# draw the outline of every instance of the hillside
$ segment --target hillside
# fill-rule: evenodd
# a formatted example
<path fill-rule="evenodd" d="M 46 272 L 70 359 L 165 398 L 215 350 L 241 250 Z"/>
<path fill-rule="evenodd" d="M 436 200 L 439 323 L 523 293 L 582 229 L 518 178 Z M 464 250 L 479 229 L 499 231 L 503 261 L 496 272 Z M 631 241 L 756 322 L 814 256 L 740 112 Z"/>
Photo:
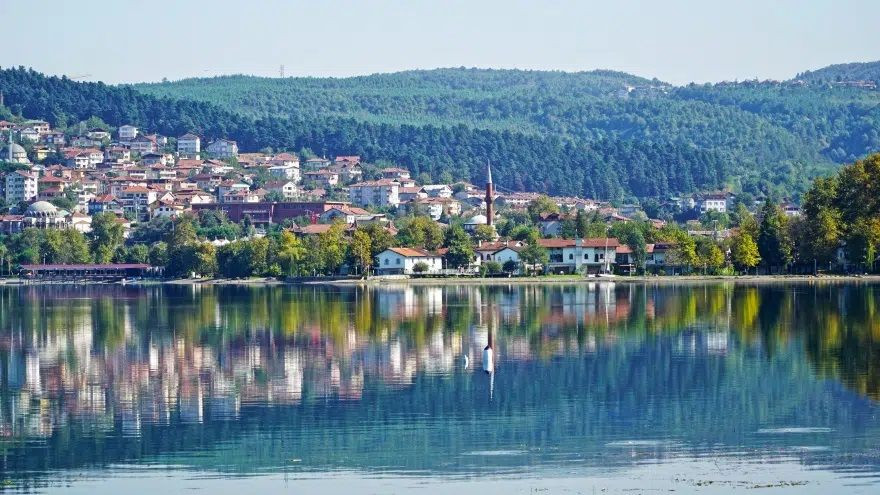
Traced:
<path fill-rule="evenodd" d="M 871 81 L 880 82 L 880 61 L 870 62 L 854 63 L 836 64 L 812 71 L 806 71 L 797 75 L 795 79 L 810 82 L 858 81 Z"/>
<path fill-rule="evenodd" d="M 426 173 L 437 179 L 448 174 L 454 179 L 482 180 L 487 160 L 493 164 L 495 181 L 501 189 L 539 191 L 563 195 L 578 195 L 606 199 L 636 196 L 655 196 L 718 187 L 732 171 L 724 169 L 730 162 L 719 154 L 673 143 L 650 143 L 621 139 L 600 139 L 581 142 L 519 131 L 479 129 L 464 125 L 420 125 L 377 123 L 336 116 L 311 117 L 276 115 L 257 116 L 226 110 L 217 105 L 185 99 L 171 99 L 147 95 L 128 87 L 114 87 L 99 83 L 80 83 L 64 78 L 48 77 L 34 71 L 19 68 L 0 70 L 0 91 L 4 92 L 7 105 L 16 113 L 47 120 L 55 125 L 96 116 L 113 125 L 131 123 L 173 137 L 193 130 L 206 138 L 229 137 L 238 141 L 242 150 L 255 150 L 267 147 L 298 150 L 306 146 L 324 154 L 360 154 L 370 161 L 389 160 L 410 168 L 415 174 Z"/>
<path fill-rule="evenodd" d="M 137 85 L 136 90 L 153 95 L 210 102 L 231 111 L 255 117 L 282 116 L 309 121 L 335 117 L 350 118 L 366 124 L 452 127 L 462 125 L 470 129 L 515 132 L 581 144 L 609 140 L 623 140 L 709 151 L 728 161 L 726 181 L 754 191 L 781 188 L 783 193 L 799 190 L 804 178 L 880 149 L 880 92 L 859 88 L 779 82 L 750 82 L 675 87 L 662 82 L 610 71 L 576 73 L 473 69 L 440 69 L 339 79 L 321 78 L 292 78 L 280 79 L 234 76 Z"/>
<path fill-rule="evenodd" d="M 267 78 L 232 76 L 117 87 L 50 77 L 22 69 L 0 70 L 0 86 L 10 107 L 50 121 L 97 116 L 114 125 L 129 122 L 172 136 L 193 130 L 208 138 L 225 136 L 238 140 L 243 150 L 309 148 L 319 154 L 361 154 L 371 161 L 390 160 L 437 178 L 447 173 L 457 179 L 480 181 L 487 160 L 493 163 L 500 187 L 513 190 L 534 190 L 557 194 L 574 194 L 606 199 L 674 194 L 728 186 L 756 193 L 797 194 L 812 176 L 826 173 L 837 165 L 880 149 L 880 92 L 858 88 L 793 83 L 749 82 L 679 87 L 610 70 L 575 73 L 508 70 L 444 69 L 344 78 Z"/>

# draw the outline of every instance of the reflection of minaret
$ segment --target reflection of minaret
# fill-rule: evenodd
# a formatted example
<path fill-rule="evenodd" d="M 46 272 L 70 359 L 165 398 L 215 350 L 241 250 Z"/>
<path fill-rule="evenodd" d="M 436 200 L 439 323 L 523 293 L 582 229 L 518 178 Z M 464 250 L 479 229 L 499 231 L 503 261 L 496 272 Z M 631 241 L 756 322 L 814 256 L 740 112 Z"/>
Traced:
<path fill-rule="evenodd" d="M 490 165 L 487 162 L 487 171 L 486 194 L 485 200 L 486 204 L 486 209 L 487 225 L 492 226 L 494 221 L 494 207 L 493 203 L 494 193 L 494 188 L 492 180 L 491 169 Z"/>
<path fill-rule="evenodd" d="M 483 350 L 483 370 L 490 374 L 494 372 L 494 367 L 495 359 L 493 318 L 491 312 L 491 307 L 487 305 L 486 309 L 487 313 L 486 325 L 488 333 L 487 336 L 487 344 Z"/>
<path fill-rule="evenodd" d="M 494 365 L 495 361 L 495 354 L 493 334 L 493 328 L 491 318 L 487 321 L 488 335 L 488 342 L 483 351 L 482 361 L 483 371 L 489 375 L 489 400 L 493 400 L 494 390 L 494 373 L 495 369 Z"/>

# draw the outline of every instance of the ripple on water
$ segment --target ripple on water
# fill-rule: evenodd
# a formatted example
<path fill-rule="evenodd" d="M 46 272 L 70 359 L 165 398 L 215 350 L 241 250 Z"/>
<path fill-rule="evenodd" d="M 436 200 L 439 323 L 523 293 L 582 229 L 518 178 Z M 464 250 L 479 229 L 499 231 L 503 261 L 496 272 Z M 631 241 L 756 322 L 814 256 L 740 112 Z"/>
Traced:
<path fill-rule="evenodd" d="M 605 443 L 606 447 L 624 448 L 641 447 L 673 447 L 681 445 L 680 443 L 668 440 L 621 440 Z"/>
<path fill-rule="evenodd" d="M 822 427 L 781 427 L 779 428 L 763 428 L 758 430 L 757 433 L 762 434 L 802 434 L 825 433 L 830 433 L 834 430 L 830 428 Z"/>
<path fill-rule="evenodd" d="M 524 455 L 528 452 L 524 450 L 484 450 L 482 451 L 474 451 L 466 452 L 460 455 L 469 456 L 513 456 Z"/>

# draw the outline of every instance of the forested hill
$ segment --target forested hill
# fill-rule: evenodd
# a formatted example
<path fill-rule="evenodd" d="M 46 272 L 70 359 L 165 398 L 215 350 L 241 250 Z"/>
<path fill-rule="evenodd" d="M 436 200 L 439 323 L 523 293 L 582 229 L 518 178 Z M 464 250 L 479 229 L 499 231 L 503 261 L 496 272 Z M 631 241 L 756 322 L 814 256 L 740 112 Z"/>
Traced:
<path fill-rule="evenodd" d="M 378 123 L 338 116 L 262 115 L 233 112 L 212 104 L 186 99 L 173 99 L 148 95 L 127 87 L 116 87 L 98 83 L 80 83 L 64 78 L 48 77 L 31 70 L 17 68 L 0 70 L 0 89 L 13 112 L 32 118 L 42 118 L 57 126 L 95 116 L 114 126 L 129 122 L 169 136 L 178 136 L 190 131 L 199 132 L 204 138 L 229 137 L 238 141 L 242 150 L 258 150 L 265 147 L 297 150 L 307 147 L 324 154 L 359 154 L 371 161 L 386 159 L 408 167 L 416 174 L 425 172 L 438 179 L 448 173 L 455 179 L 483 180 L 487 160 L 493 164 L 493 179 L 502 190 L 523 190 L 608 199 L 632 196 L 657 196 L 717 187 L 732 173 L 731 162 L 717 153 L 669 143 L 650 143 L 621 139 L 578 141 L 517 131 L 480 129 L 461 124 L 449 126 Z"/>
<path fill-rule="evenodd" d="M 454 126 L 548 136 L 581 144 L 607 139 L 654 143 L 713 152 L 729 161 L 724 168 L 735 176 L 726 178 L 749 189 L 768 188 L 775 183 L 795 187 L 807 174 L 880 150 L 880 92 L 845 86 L 802 84 L 796 81 L 724 83 L 675 87 L 662 82 L 611 71 L 574 73 L 506 70 L 462 69 L 439 69 L 338 79 L 324 78 L 267 78 L 232 76 L 138 85 L 137 90 L 150 94 L 205 101 L 251 116 L 292 116 L 308 120 L 339 116 L 370 124 Z"/>
<path fill-rule="evenodd" d="M 370 160 L 386 159 L 439 178 L 446 171 L 455 177 L 479 181 L 488 159 L 498 171 L 496 181 L 503 188 L 606 198 L 663 195 L 731 185 L 752 192 L 773 191 L 784 195 L 799 190 L 811 175 L 827 172 L 833 166 L 880 149 L 880 93 L 859 88 L 812 84 L 755 82 L 678 86 L 607 70 L 579 73 L 474 69 L 442 69 L 346 78 L 267 78 L 232 76 L 120 87 L 50 78 L 23 69 L 0 70 L 0 84 L 8 104 L 22 109 L 27 116 L 50 120 L 97 115 L 112 124 L 131 122 L 172 136 L 195 130 L 206 137 L 228 136 L 239 141 L 243 149 L 308 147 L 320 154 L 362 154 Z"/>
<path fill-rule="evenodd" d="M 795 79 L 813 83 L 818 83 L 822 82 L 827 83 L 847 81 L 871 81 L 880 83 L 880 61 L 872 62 L 837 64 L 812 71 L 806 71 L 797 75 Z"/>

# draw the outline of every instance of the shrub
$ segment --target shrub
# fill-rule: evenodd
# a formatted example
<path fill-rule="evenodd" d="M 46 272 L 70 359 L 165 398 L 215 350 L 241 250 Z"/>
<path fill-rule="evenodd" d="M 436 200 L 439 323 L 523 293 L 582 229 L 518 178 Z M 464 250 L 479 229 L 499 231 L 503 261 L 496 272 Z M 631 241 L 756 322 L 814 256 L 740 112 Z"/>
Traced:
<path fill-rule="evenodd" d="M 519 267 L 519 263 L 511 259 L 506 261 L 503 266 L 503 270 L 504 272 L 512 274 L 512 273 L 516 272 Z"/>
<path fill-rule="evenodd" d="M 502 272 L 502 266 L 499 262 L 495 261 L 488 261 L 485 265 L 486 271 L 490 274 L 498 274 Z"/>

